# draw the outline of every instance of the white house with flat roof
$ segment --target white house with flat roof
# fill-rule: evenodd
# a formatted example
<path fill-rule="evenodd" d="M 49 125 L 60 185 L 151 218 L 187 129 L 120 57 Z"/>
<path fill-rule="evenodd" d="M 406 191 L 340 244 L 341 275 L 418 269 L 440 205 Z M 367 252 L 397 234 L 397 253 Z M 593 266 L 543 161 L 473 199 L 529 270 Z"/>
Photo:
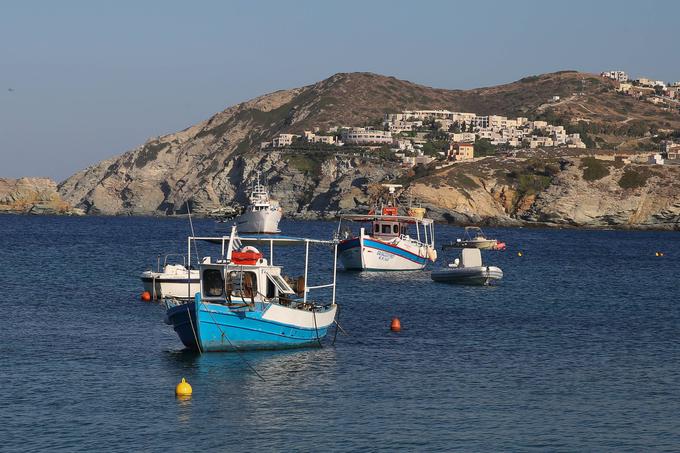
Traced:
<path fill-rule="evenodd" d="M 280 134 L 272 140 L 272 148 L 280 148 L 292 145 L 294 139 L 301 136 L 294 134 Z"/>
<path fill-rule="evenodd" d="M 376 130 L 371 128 L 367 128 L 353 127 L 342 132 L 342 141 L 347 144 L 367 145 L 370 144 L 391 144 L 393 140 L 391 132 L 387 131 Z"/>
<path fill-rule="evenodd" d="M 615 70 L 611 71 L 606 71 L 599 74 L 603 77 L 609 78 L 620 82 L 626 82 L 630 79 L 626 72 L 619 70 Z"/>

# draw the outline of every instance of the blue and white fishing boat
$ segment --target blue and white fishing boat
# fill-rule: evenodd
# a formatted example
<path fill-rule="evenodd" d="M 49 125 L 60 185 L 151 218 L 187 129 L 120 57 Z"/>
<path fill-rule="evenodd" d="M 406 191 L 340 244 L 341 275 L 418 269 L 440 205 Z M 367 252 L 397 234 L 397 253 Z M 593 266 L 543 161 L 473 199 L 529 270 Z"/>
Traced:
<path fill-rule="evenodd" d="M 387 199 L 380 207 L 373 210 L 366 215 L 342 215 L 338 230 L 339 241 L 338 249 L 340 258 L 346 270 L 387 271 L 422 270 L 429 261 L 434 262 L 437 257 L 434 241 L 434 225 L 432 220 L 424 217 L 425 212 L 424 208 L 409 208 L 404 216 L 400 214 L 395 190 L 402 186 L 393 184 L 382 185 L 390 190 Z M 352 235 L 350 230 L 343 230 L 342 223 L 346 220 L 357 222 L 370 223 L 370 230 L 361 227 L 358 235 Z"/>
<path fill-rule="evenodd" d="M 234 226 L 231 235 L 219 238 L 190 237 L 188 243 L 189 250 L 193 241 L 207 241 L 221 244 L 221 257 L 213 262 L 209 257 L 204 258 L 199 266 L 200 278 L 200 292 L 195 294 L 193 301 L 170 306 L 166 313 L 167 322 L 173 326 L 183 344 L 188 348 L 201 351 L 238 351 L 260 349 L 278 349 L 320 345 L 334 321 L 337 309 L 335 297 L 337 258 L 333 260 L 332 283 L 314 286 L 307 285 L 310 245 L 317 244 L 329 246 L 337 253 L 337 242 L 289 237 L 239 237 Z M 302 245 L 305 250 L 304 275 L 298 278 L 293 288 L 282 274 L 282 267 L 273 264 L 275 245 Z M 253 246 L 242 247 L 244 243 L 269 246 L 269 261 Z M 312 290 L 329 293 L 326 303 L 309 296 Z"/>

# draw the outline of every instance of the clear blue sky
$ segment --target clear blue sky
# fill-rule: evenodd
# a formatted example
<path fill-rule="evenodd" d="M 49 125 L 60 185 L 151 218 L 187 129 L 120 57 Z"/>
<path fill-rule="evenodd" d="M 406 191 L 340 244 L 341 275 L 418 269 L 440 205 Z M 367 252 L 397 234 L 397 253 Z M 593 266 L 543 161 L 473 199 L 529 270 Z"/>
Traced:
<path fill-rule="evenodd" d="M 0 6 L 0 177 L 48 176 L 61 180 L 82 168 L 121 153 L 154 136 L 181 130 L 228 106 L 271 91 L 309 84 L 338 72 L 371 71 L 441 88 L 469 88 L 509 82 L 528 75 L 567 69 L 595 72 L 608 69 L 623 69 L 634 75 L 669 80 L 680 80 L 680 39 L 677 34 L 680 2 L 600 1 L 461 1 L 354 1 L 334 2 L 312 1 L 52 1 L 8 0 Z"/>

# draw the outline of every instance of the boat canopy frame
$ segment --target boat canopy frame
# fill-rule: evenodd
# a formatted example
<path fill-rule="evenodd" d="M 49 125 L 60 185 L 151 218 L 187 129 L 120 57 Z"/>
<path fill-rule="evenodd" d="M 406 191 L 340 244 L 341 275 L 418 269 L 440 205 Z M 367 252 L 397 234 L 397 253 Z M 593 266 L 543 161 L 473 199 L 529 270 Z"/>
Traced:
<path fill-rule="evenodd" d="M 232 226 L 231 234 L 228 236 L 212 237 L 200 236 L 189 236 L 187 239 L 187 256 L 191 257 L 191 244 L 197 241 L 207 242 L 221 245 L 221 260 L 215 264 L 238 266 L 232 263 L 231 257 L 236 240 L 242 245 L 247 244 L 256 244 L 269 245 L 270 258 L 267 266 L 274 266 L 274 244 L 281 246 L 287 246 L 304 245 L 305 249 L 304 280 L 305 284 L 304 286 L 303 303 L 307 303 L 308 293 L 312 290 L 317 290 L 325 288 L 332 288 L 332 304 L 335 305 L 336 297 L 337 269 L 337 254 L 338 240 L 323 240 L 298 237 L 284 236 L 238 236 L 236 226 Z M 331 283 L 311 286 L 307 285 L 308 280 L 309 258 L 309 252 L 310 244 L 316 244 L 328 246 L 333 246 L 333 274 Z M 188 283 L 187 288 L 190 294 L 190 286 Z"/>
<path fill-rule="evenodd" d="M 354 222 L 366 223 L 371 222 L 397 222 L 403 224 L 415 225 L 416 233 L 416 238 L 409 237 L 411 240 L 415 239 L 425 246 L 435 248 L 434 233 L 434 220 L 427 218 L 420 218 L 411 216 L 395 215 L 373 214 L 364 215 L 362 214 L 348 214 L 340 216 L 337 232 L 337 237 L 340 236 L 342 221 L 346 220 Z M 421 224 L 423 233 L 421 240 Z"/>

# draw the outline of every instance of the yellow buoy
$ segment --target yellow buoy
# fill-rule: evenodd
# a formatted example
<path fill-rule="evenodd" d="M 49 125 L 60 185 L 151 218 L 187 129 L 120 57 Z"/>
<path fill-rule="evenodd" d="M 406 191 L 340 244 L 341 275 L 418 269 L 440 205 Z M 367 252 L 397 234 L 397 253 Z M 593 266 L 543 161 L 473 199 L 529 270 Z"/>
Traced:
<path fill-rule="evenodd" d="M 191 396 L 192 392 L 192 388 L 190 384 L 184 379 L 186 378 L 182 378 L 181 382 L 176 386 L 175 392 L 177 396 Z"/>
<path fill-rule="evenodd" d="M 523 255 L 522 252 L 518 252 L 517 255 L 520 257 Z"/>
<path fill-rule="evenodd" d="M 655 256 L 659 257 L 660 255 L 660 253 L 659 252 L 655 252 Z"/>

